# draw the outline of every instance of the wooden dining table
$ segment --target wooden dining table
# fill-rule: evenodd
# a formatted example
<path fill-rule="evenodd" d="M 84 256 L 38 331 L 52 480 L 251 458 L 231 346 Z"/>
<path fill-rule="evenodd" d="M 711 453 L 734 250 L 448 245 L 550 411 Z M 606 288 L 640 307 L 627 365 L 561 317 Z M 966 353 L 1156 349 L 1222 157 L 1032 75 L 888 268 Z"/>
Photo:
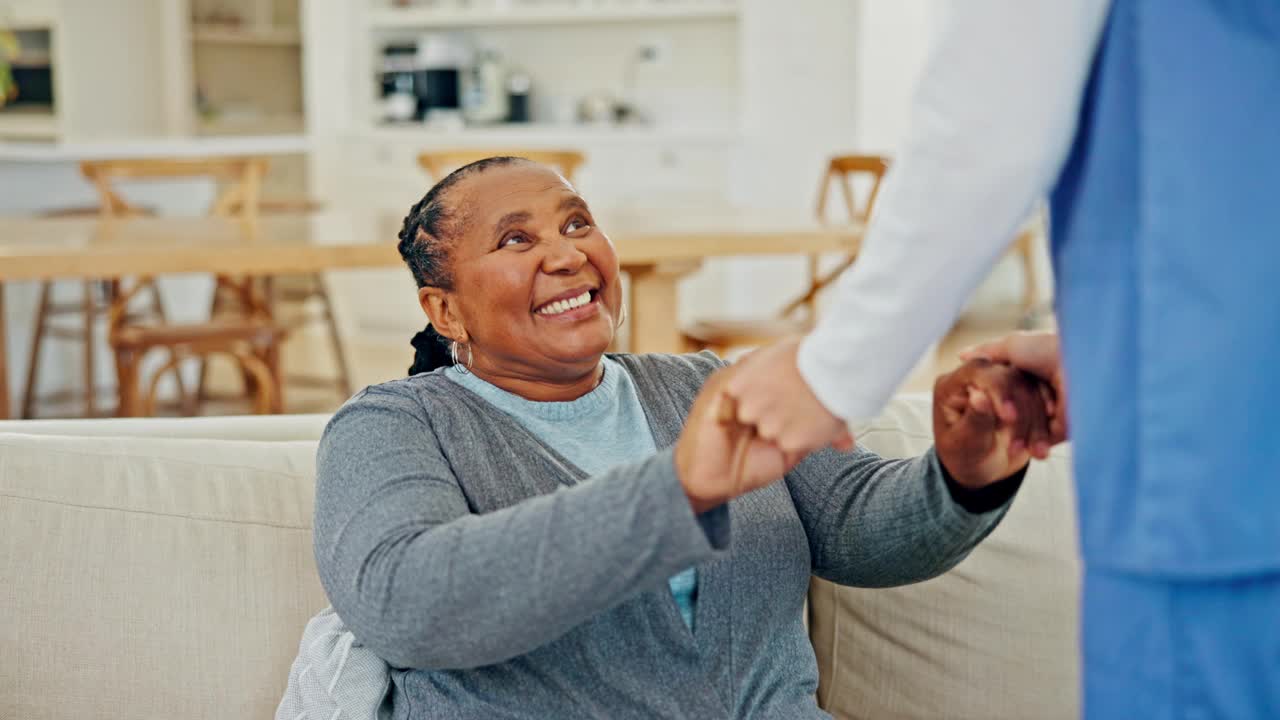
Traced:
<path fill-rule="evenodd" d="M 192 273 L 258 276 L 404 266 L 395 244 L 401 218 L 392 213 L 365 210 L 333 210 L 311 213 L 265 215 L 252 222 L 222 218 L 159 217 L 107 218 L 44 218 L 0 216 L 0 418 L 7 418 L 10 411 L 4 302 L 4 283 L 53 279 L 106 279 L 130 276 Z M 862 226 L 821 224 L 805 212 L 720 208 L 636 208 L 595 212 L 597 223 L 611 239 L 631 284 L 628 336 L 632 352 L 679 352 L 681 343 L 677 319 L 678 281 L 698 268 L 703 260 L 716 257 L 845 253 L 856 253 L 862 236 Z"/>

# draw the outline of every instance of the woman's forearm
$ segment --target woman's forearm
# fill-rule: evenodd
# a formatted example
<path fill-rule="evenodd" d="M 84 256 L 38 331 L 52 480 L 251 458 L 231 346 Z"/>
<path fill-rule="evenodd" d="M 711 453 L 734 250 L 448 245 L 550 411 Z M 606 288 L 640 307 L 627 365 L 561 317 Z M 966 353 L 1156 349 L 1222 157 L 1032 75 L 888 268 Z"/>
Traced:
<path fill-rule="evenodd" d="M 799 514 L 811 541 L 814 574 L 841 584 L 864 587 L 885 587 L 917 582 L 940 575 L 956 565 L 996 526 L 1009 506 L 1007 502 L 979 514 L 968 511 L 953 498 L 933 449 L 916 458 L 888 461 L 862 449 L 848 455 L 826 450 L 813 454 L 787 478 Z"/>
<path fill-rule="evenodd" d="M 532 650 L 555 639 L 583 621 L 642 592 L 661 587 L 669 576 L 706 560 L 728 543 L 728 516 L 723 508 L 695 518 L 676 476 L 669 451 L 643 462 L 622 466 L 583 483 L 494 512 L 478 515 L 465 512 L 442 522 L 424 508 L 466 507 L 456 483 L 445 480 L 391 482 L 373 492 L 371 500 L 323 533 L 317 522 L 317 554 L 332 603 L 359 639 L 394 665 L 426 669 L 470 668 L 499 662 Z"/>

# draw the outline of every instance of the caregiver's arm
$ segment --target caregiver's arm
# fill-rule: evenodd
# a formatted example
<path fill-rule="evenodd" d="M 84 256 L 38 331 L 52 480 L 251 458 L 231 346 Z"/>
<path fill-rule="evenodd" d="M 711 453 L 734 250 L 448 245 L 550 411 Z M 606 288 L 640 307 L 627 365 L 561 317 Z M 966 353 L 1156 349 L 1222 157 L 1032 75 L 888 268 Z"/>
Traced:
<path fill-rule="evenodd" d="M 953 567 L 998 524 L 1021 483 L 1029 458 L 1026 443 L 1017 439 L 1042 433 L 1048 423 L 1043 397 L 1046 389 L 1030 376 L 1007 366 L 977 360 L 939 378 L 934 391 L 933 424 L 936 446 L 920 457 L 889 461 L 860 448 L 850 455 L 826 449 L 811 455 L 786 478 L 797 510 L 809 538 L 814 574 L 843 584 L 872 587 L 904 584 L 931 578 Z"/>
<path fill-rule="evenodd" d="M 949 327 L 967 297 L 994 264 L 1036 202 L 1053 183 L 1073 137 L 1081 97 L 1109 0 L 971 0 L 946 5 L 951 10 L 920 81 L 913 104 L 910 131 L 888 174 L 857 262 L 839 279 L 817 327 L 799 346 L 767 348 L 754 363 L 748 361 L 729 389 L 739 400 L 739 418 L 790 451 L 809 451 L 829 444 L 844 430 L 843 422 L 870 419 L 880 410 L 927 346 Z"/>
<path fill-rule="evenodd" d="M 335 609 L 357 638 L 393 665 L 427 669 L 468 668 L 504 661 L 552 641 L 585 620 L 643 591 L 664 587 L 668 577 L 707 560 L 728 544 L 729 527 L 725 507 L 696 516 L 675 473 L 671 451 L 658 453 L 647 461 L 621 466 L 591 480 L 490 513 L 473 514 L 431 426 L 415 399 L 372 388 L 345 405 L 328 425 L 318 451 L 315 548 L 320 577 Z M 468 451 L 483 452 L 483 437 Z"/>
<path fill-rule="evenodd" d="M 927 346 L 950 326 L 962 305 L 997 260 L 1035 204 L 1055 180 L 1074 134 L 1080 99 L 1109 3 L 1105 0 L 972 0 L 954 5 L 918 88 L 906 145 L 890 171 L 859 261 L 838 281 L 829 310 L 799 350 L 798 363 L 802 375 L 828 409 L 844 419 L 868 419 L 879 411 Z"/>

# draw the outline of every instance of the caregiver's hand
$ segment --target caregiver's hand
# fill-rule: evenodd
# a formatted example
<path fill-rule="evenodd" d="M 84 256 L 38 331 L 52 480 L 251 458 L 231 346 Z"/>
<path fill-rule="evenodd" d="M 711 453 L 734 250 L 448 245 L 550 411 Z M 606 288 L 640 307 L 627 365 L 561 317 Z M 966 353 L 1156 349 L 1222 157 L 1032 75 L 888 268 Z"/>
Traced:
<path fill-rule="evenodd" d="M 736 462 L 735 451 L 738 439 L 747 430 L 742 426 L 721 421 L 722 403 L 731 402 L 724 389 L 737 368 L 727 368 L 719 371 L 709 377 L 695 400 L 674 451 L 676 472 L 695 513 L 702 513 L 741 495 L 769 484 L 781 478 L 802 459 L 804 455 L 784 453 L 775 445 L 752 435 L 743 463 Z"/>
<path fill-rule="evenodd" d="M 728 392 L 738 400 L 737 417 L 742 424 L 755 426 L 760 437 L 773 443 L 788 453 L 804 455 L 830 445 L 839 450 L 852 450 L 854 439 L 845 422 L 830 412 L 818 399 L 800 373 L 796 362 L 801 337 L 794 337 L 756 351 L 738 362 L 728 385 Z"/>
<path fill-rule="evenodd" d="M 1050 418 L 1050 442 L 1055 445 L 1066 440 L 1069 432 L 1066 396 L 1066 381 L 1061 367 L 1059 338 L 1056 333 L 1043 332 L 1033 333 L 1022 332 L 1009 335 L 998 340 L 974 346 L 961 352 L 960 356 L 962 360 L 981 358 L 1007 364 L 1033 374 L 1048 384 L 1052 392 L 1046 392 L 1048 411 Z"/>
<path fill-rule="evenodd" d="M 977 358 L 936 380 L 933 396 L 933 420 L 936 450 L 939 460 L 959 485 L 972 489 L 977 489 L 1009 477 L 1025 467 L 1033 456 L 1042 458 L 1048 454 L 1049 418 L 1039 379 L 1016 368 Z"/>

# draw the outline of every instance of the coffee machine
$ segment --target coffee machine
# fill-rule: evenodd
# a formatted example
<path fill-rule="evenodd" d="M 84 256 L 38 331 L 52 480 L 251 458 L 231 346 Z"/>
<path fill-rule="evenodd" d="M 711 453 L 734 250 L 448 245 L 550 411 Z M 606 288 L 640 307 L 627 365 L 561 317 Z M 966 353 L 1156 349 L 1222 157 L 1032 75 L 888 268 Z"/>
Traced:
<path fill-rule="evenodd" d="M 466 42 L 454 35 L 434 32 L 409 42 L 390 43 L 384 46 L 381 79 L 381 93 L 383 104 L 383 119 L 389 121 L 421 121 L 460 115 L 460 83 L 463 70 L 469 65 L 471 52 Z"/>

